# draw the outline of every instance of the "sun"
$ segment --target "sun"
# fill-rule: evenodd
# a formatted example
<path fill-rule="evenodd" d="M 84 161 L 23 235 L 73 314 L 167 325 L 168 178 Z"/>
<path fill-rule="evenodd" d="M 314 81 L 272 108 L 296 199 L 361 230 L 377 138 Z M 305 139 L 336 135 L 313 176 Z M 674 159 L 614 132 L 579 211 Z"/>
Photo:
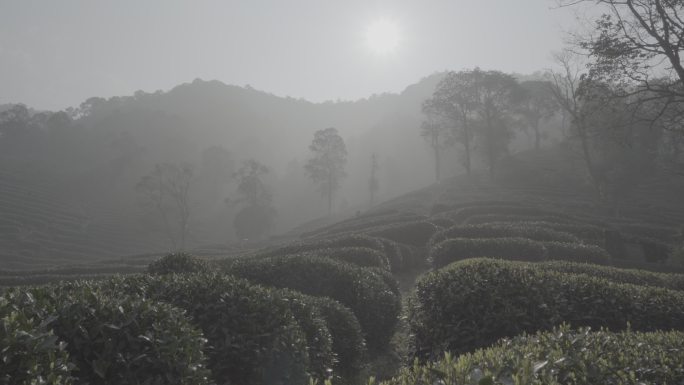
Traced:
<path fill-rule="evenodd" d="M 400 33 L 396 22 L 386 19 L 379 19 L 369 25 L 366 31 L 366 42 L 370 50 L 375 53 L 381 55 L 385 55 L 394 52 L 400 43 Z"/>

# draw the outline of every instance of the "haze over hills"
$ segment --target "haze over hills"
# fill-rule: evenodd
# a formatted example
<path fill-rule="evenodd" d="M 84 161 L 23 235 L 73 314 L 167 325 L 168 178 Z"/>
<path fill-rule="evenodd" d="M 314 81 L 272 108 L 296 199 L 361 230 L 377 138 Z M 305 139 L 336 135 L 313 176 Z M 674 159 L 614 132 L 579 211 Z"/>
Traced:
<path fill-rule="evenodd" d="M 25 257 L 51 259 L 116 256 L 165 249 L 164 237 L 151 226 L 140 205 L 140 197 L 135 189 L 136 183 L 159 163 L 188 162 L 194 164 L 196 181 L 192 188 L 191 245 L 232 242 L 235 238 L 232 222 L 236 209 L 225 201 L 234 197 L 237 185 L 232 175 L 246 158 L 258 160 L 270 169 L 265 179 L 278 214 L 274 231 L 278 233 L 325 214 L 325 201 L 305 174 L 303 166 L 309 155 L 309 147 L 314 131 L 334 126 L 346 142 L 348 153 L 347 177 L 335 202 L 335 210 L 365 210 L 369 200 L 368 183 L 372 153 L 378 156 L 379 198 L 386 199 L 425 186 L 433 181 L 430 152 L 419 131 L 422 101 L 431 94 L 441 75 L 434 74 L 407 88 L 400 94 L 383 94 L 352 102 L 313 103 L 213 81 L 198 80 L 178 86 L 167 92 L 146 93 L 141 91 L 132 96 L 90 99 L 63 114 L 30 111 L 31 127 L 0 152 L 4 205 L 0 204 L 1 213 L 21 207 L 24 213 L 40 212 L 41 217 L 69 216 L 49 226 L 18 216 L 0 215 L 5 233 L 0 248 L 11 261 Z M 55 234 L 55 226 L 65 233 L 63 238 L 47 242 Z"/>

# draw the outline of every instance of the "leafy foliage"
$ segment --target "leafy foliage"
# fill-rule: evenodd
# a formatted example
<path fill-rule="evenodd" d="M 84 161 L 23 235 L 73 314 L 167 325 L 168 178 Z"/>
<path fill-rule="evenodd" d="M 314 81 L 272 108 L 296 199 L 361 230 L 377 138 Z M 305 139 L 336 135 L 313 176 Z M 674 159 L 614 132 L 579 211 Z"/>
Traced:
<path fill-rule="evenodd" d="M 456 358 L 447 352 L 439 361 L 420 366 L 416 360 L 412 368 L 405 369 L 396 377 L 381 384 L 384 385 L 431 385 L 435 384 L 454 385 L 505 385 L 512 384 L 557 385 L 564 384 L 583 385 L 606 384 L 675 384 L 684 381 L 682 366 L 684 351 L 680 348 L 684 342 L 684 333 L 675 331 L 642 333 L 630 331 L 615 333 L 606 330 L 592 331 L 588 328 L 573 330 L 566 324 L 547 332 L 517 336 L 511 339 L 503 339 L 494 346 L 461 356 Z"/>
<path fill-rule="evenodd" d="M 502 223 L 496 224 L 456 225 L 444 230 L 441 230 L 431 237 L 429 244 L 435 245 L 444 240 L 450 238 L 494 238 L 515 237 L 526 238 L 538 241 L 549 241 L 570 243 L 571 242 L 579 242 L 579 238 L 567 233 L 538 226 L 522 224 Z"/>
<path fill-rule="evenodd" d="M 37 303 L 32 295 L 15 291 L 6 293 L 0 297 L 0 363 L 0 385 L 33 385 L 38 383 L 48 385 L 70 385 L 75 383 L 75 379 L 71 374 L 73 367 L 66 349 L 66 344 L 58 339 L 42 319 L 53 314 L 54 310 Z"/>
<path fill-rule="evenodd" d="M 210 269 L 209 264 L 203 260 L 186 253 L 171 253 L 149 264 L 146 271 L 151 274 L 162 275 L 176 273 L 191 273 L 208 272 Z"/>
<path fill-rule="evenodd" d="M 400 309 L 399 297 L 387 285 L 380 276 L 363 268 L 325 258 L 305 256 L 285 256 L 271 258 L 238 260 L 227 268 L 228 273 L 265 285 L 296 290 L 309 295 L 329 297 L 338 301 L 352 310 L 358 319 L 364 333 L 369 349 L 377 351 L 386 347 L 397 323 Z"/>
<path fill-rule="evenodd" d="M 429 258 L 434 268 L 439 268 L 460 260 L 479 257 L 489 257 L 528 261 L 541 261 L 546 259 L 547 255 L 547 251 L 542 243 L 523 238 L 487 238 L 483 239 L 473 238 L 455 238 L 448 239 L 438 244 L 429 251 Z"/>
<path fill-rule="evenodd" d="M 638 331 L 684 329 L 684 295 L 680 292 L 661 288 L 624 284 L 585 275 L 561 273 L 537 268 L 535 264 L 485 259 L 458 262 L 428 274 L 419 280 L 409 311 L 409 321 L 415 344 L 413 353 L 424 358 L 442 351 L 466 352 L 492 344 L 499 338 L 510 337 L 526 332 L 549 330 L 563 321 L 573 326 L 606 327 L 613 331 L 624 330 L 629 326 Z"/>

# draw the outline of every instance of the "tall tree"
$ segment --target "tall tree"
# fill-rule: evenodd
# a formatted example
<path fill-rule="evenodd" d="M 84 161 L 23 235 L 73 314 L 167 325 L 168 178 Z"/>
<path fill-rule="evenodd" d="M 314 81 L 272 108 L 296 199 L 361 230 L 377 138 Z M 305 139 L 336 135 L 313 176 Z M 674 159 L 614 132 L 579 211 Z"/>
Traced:
<path fill-rule="evenodd" d="M 535 80 L 520 82 L 521 93 L 519 98 L 517 111 L 522 118 L 525 131 L 531 131 L 534 139 L 534 149 L 540 150 L 542 135 L 543 135 L 540 124 L 545 120 L 550 119 L 559 109 L 558 104 L 554 98 L 552 92 L 553 85 L 547 81 Z"/>
<path fill-rule="evenodd" d="M 677 0 L 559 0 L 560 4 L 566 6 L 587 3 L 602 7 L 604 11 L 598 19 L 594 21 L 594 28 L 589 34 L 575 36 L 579 47 L 585 49 L 591 58 L 589 77 L 602 81 L 620 84 L 618 96 L 626 97 L 636 94 L 646 94 L 646 97 L 630 99 L 633 114 L 652 122 L 664 118 L 677 118 L 668 125 L 670 129 L 681 129 L 681 122 L 684 118 L 684 65 L 681 60 L 684 49 L 684 2 Z M 659 99 L 658 108 L 653 108 L 652 102 Z"/>
<path fill-rule="evenodd" d="M 481 149 L 491 177 L 494 175 L 495 166 L 501 156 L 506 153 L 513 134 L 510 127 L 511 117 L 516 108 L 515 103 L 519 85 L 513 76 L 497 71 L 483 71 L 476 69 L 467 74 L 471 79 L 469 86 L 466 90 L 474 101 L 473 110 L 476 114 L 480 128 L 479 133 L 481 141 Z"/>
<path fill-rule="evenodd" d="M 435 174 L 436 181 L 439 182 L 441 178 L 441 164 L 440 160 L 441 156 L 441 151 L 449 145 L 450 141 L 449 130 L 443 119 L 440 119 L 428 106 L 429 100 L 423 105 L 423 109 L 426 119 L 421 124 L 421 135 L 429 144 L 434 156 Z"/>
<path fill-rule="evenodd" d="M 327 197 L 328 205 L 328 215 L 330 216 L 332 212 L 332 204 L 335 191 L 339 189 L 342 179 L 347 175 L 344 170 L 347 160 L 347 155 L 346 146 L 343 139 L 339 135 L 337 129 L 333 128 L 327 128 L 315 132 L 313 140 L 309 148 L 313 156 L 305 163 L 305 169 L 309 176 L 315 183 L 319 184 L 319 189 L 322 195 Z"/>
<path fill-rule="evenodd" d="M 269 169 L 264 165 L 253 159 L 244 161 L 240 168 L 233 176 L 238 179 L 237 198 L 229 202 L 236 204 L 244 204 L 244 206 L 237 214 L 234 220 L 236 234 L 242 239 L 248 239 L 259 238 L 268 233 L 272 227 L 276 215 L 276 211 L 272 206 L 272 195 L 262 179 L 269 173 Z"/>
<path fill-rule="evenodd" d="M 187 237 L 189 232 L 189 221 L 191 212 L 190 197 L 190 189 L 193 177 L 193 166 L 187 163 L 182 164 L 165 163 L 157 165 L 149 174 L 142 177 L 136 186 L 137 191 L 143 195 L 145 201 L 160 217 L 164 231 L 175 250 L 181 251 L 185 249 Z"/>
<path fill-rule="evenodd" d="M 474 136 L 473 117 L 476 103 L 472 93 L 468 92 L 472 87 L 472 78 L 469 70 L 459 72 L 449 72 L 438 84 L 431 98 L 423 102 L 423 113 L 428 116 L 428 124 L 421 128 L 424 137 L 438 147 L 434 147 L 436 159 L 439 159 L 439 148 L 456 142 L 463 146 L 463 165 L 470 176 L 472 165 L 472 145 Z M 451 132 L 448 136 L 442 132 L 442 128 L 450 128 Z M 445 126 L 432 124 L 437 121 L 441 121 Z M 446 140 L 440 145 L 441 139 Z"/>

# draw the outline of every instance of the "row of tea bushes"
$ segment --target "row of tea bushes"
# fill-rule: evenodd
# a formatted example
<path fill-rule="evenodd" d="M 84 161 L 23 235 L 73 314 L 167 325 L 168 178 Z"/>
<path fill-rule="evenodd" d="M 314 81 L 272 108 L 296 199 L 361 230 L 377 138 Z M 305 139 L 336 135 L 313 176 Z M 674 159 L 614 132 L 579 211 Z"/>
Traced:
<path fill-rule="evenodd" d="M 605 279 L 579 274 L 562 273 L 539 268 L 535 264 L 486 259 L 474 259 L 455 263 L 445 268 L 428 273 L 418 281 L 415 293 L 409 304 L 409 324 L 414 340 L 413 353 L 417 356 L 427 358 L 446 350 L 462 353 L 490 345 L 500 338 L 549 329 L 565 321 L 574 326 L 606 327 L 615 331 L 626 329 L 630 325 L 636 331 L 684 329 L 684 293 L 662 288 L 618 283 Z"/>
<path fill-rule="evenodd" d="M 200 331 L 193 326 L 182 311 L 167 304 L 152 302 L 133 296 L 111 296 L 90 286 L 82 286 L 66 291 L 53 287 L 36 288 L 28 290 L 9 289 L 1 298 L 0 322 L 2 326 L 0 337 L 0 349 L 3 365 L 0 365 L 0 384 L 92 384 L 96 383 L 117 384 L 211 384 L 204 354 L 205 340 Z"/>
<path fill-rule="evenodd" d="M 336 383 L 356 383 L 363 365 L 365 342 L 358 320 L 348 308 L 329 298 L 314 298 L 295 292 L 263 288 L 231 276 L 206 274 L 114 277 L 108 280 L 67 282 L 41 287 L 7 290 L 0 299 L 0 321 L 6 333 L 0 333 L 0 355 L 7 365 L 0 365 L 0 384 L 33 384 L 22 379 L 51 378 L 56 379 L 45 384 L 72 384 L 101 383 L 105 377 L 109 384 L 203 384 L 207 383 L 274 384 L 305 383 L 309 377 L 321 379 L 332 377 Z"/>
<path fill-rule="evenodd" d="M 435 233 L 429 240 L 428 246 L 431 247 L 449 238 L 505 238 L 509 237 L 516 238 L 526 238 L 531 240 L 547 242 L 580 243 L 580 239 L 566 232 L 559 231 L 540 226 L 523 224 L 502 223 L 498 224 L 464 225 L 456 225 Z"/>
<path fill-rule="evenodd" d="M 546 242 L 540 242 L 524 238 L 452 238 L 441 242 L 430 249 L 428 258 L 434 268 L 440 268 L 454 262 L 470 258 L 487 257 L 526 261 L 563 260 L 579 262 L 587 262 L 601 264 L 610 264 L 610 256 L 606 251 L 597 246 L 578 243 Z"/>
<path fill-rule="evenodd" d="M 455 358 L 449 352 L 436 362 L 421 365 L 416 361 L 413 367 L 405 369 L 397 376 L 380 385 L 472 385 L 479 384 L 490 385 L 535 384 L 555 385 L 566 384 L 582 385 L 613 384 L 637 385 L 644 384 L 684 384 L 684 371 L 681 366 L 684 361 L 684 333 L 678 331 L 645 333 L 630 331 L 616 333 L 601 329 L 594 331 L 588 328 L 573 330 L 564 325 L 551 331 L 501 340 L 494 346 Z"/>
<path fill-rule="evenodd" d="M 224 268 L 227 273 L 267 286 L 292 289 L 310 295 L 331 298 L 350 308 L 358 319 L 364 333 L 369 349 L 373 351 L 380 351 L 386 348 L 397 324 L 400 311 L 400 300 L 395 285 L 387 285 L 386 280 L 394 281 L 391 276 L 384 276 L 375 271 L 322 257 L 313 257 L 305 255 L 293 255 L 289 256 L 253 259 L 242 259 L 230 261 Z"/>
<path fill-rule="evenodd" d="M 535 267 L 542 270 L 546 270 L 572 274 L 583 274 L 608 280 L 620 283 L 659 287 L 675 290 L 684 291 L 684 274 L 668 273 L 661 273 L 638 269 L 627 269 L 608 266 L 603 266 L 592 264 L 565 262 L 567 261 L 550 261 L 546 262 L 537 263 Z"/>
<path fill-rule="evenodd" d="M 352 218 L 302 235 L 305 237 L 326 237 L 353 232 L 362 232 L 367 229 L 380 226 L 391 225 L 403 222 L 410 222 L 424 220 L 425 216 L 406 211 L 400 211 L 379 215 L 367 216 L 363 216 Z"/>

